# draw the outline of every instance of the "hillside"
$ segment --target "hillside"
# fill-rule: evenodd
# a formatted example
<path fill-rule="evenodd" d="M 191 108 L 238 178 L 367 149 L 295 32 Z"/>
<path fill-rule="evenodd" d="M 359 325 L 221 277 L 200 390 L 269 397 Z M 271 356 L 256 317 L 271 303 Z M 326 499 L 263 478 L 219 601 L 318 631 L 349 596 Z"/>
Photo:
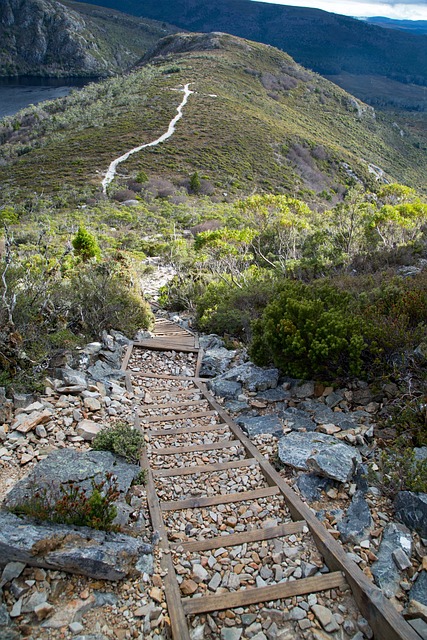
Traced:
<path fill-rule="evenodd" d="M 366 77 L 364 84 L 365 94 L 370 90 L 372 75 L 384 77 L 404 84 L 411 83 L 425 86 L 427 82 L 427 36 L 386 29 L 359 20 L 314 9 L 277 5 L 247 0 L 217 0 L 214 4 L 209 0 L 178 0 L 172 4 L 167 0 L 89 0 L 93 4 L 100 4 L 158 20 L 165 20 L 192 31 L 222 31 L 278 47 L 290 54 L 296 61 L 318 73 L 337 76 L 343 73 Z"/>
<path fill-rule="evenodd" d="M 149 176 L 170 180 L 176 189 L 196 171 L 210 181 L 216 197 L 264 190 L 306 195 L 309 200 L 326 203 L 340 198 L 348 184 L 355 181 L 373 185 L 378 175 L 419 188 L 425 188 L 426 155 L 410 135 L 401 136 L 399 129 L 335 85 L 296 64 L 288 55 L 274 48 L 223 34 L 199 35 L 169 35 L 145 58 L 141 67 L 129 74 L 91 86 L 62 100 L 39 105 L 4 120 L 0 129 L 1 155 L 0 178 L 6 198 L 9 189 L 23 193 L 30 191 L 61 192 L 79 187 L 99 194 L 102 179 L 111 161 L 134 147 L 154 140 L 164 133 L 181 99 L 176 90 L 189 81 L 194 92 L 173 137 L 162 146 L 147 148 L 121 165 L 119 173 L 131 177 L 142 171 Z"/>
<path fill-rule="evenodd" d="M 128 68 L 144 54 L 160 37 L 177 30 L 168 25 L 127 15 L 110 9 L 105 9 L 74 2 L 58 2 L 54 0 L 4 0 L 0 5 L 0 76 L 20 75 L 83 76 L 107 76 Z"/>
<path fill-rule="evenodd" d="M 384 28 L 401 30 L 408 31 L 415 34 L 427 34 L 427 20 L 400 20 L 392 19 L 384 17 L 377 16 L 375 17 L 370 17 L 366 18 L 367 22 Z"/>

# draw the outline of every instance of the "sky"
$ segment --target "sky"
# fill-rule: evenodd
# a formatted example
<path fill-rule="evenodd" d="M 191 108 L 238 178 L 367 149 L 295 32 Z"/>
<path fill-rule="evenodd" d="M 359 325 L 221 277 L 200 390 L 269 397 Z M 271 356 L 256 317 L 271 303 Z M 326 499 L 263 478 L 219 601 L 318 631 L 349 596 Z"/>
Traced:
<path fill-rule="evenodd" d="M 316 8 L 335 13 L 357 17 L 364 17 L 381 16 L 396 19 L 421 20 L 427 20 L 427 0 L 411 0 L 408 2 L 399 2 L 379 0 L 342 0 L 344 1 L 333 0 L 261 0 L 264 2 L 270 2 L 276 4 Z"/>

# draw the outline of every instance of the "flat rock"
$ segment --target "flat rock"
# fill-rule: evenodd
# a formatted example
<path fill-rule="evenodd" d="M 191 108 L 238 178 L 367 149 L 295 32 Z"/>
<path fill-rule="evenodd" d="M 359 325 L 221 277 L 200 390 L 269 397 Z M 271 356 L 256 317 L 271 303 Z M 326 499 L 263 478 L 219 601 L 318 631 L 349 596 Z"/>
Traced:
<path fill-rule="evenodd" d="M 69 368 L 65 368 L 61 369 L 55 369 L 55 376 L 64 382 L 68 386 L 75 386 L 77 385 L 86 388 L 87 386 L 86 376 L 83 372 Z"/>
<path fill-rule="evenodd" d="M 409 528 L 414 529 L 424 538 L 427 538 L 427 493 L 418 493 L 407 491 L 398 492 L 394 505 L 397 519 L 406 524 Z"/>
<path fill-rule="evenodd" d="M 393 553 L 396 549 L 400 548 L 410 557 L 412 549 L 412 537 L 410 532 L 404 525 L 397 523 L 390 523 L 384 530 L 380 546 L 376 554 L 378 559 L 371 567 L 375 583 L 382 589 L 387 597 L 393 597 L 399 589 L 399 585 L 401 577 L 393 558 Z"/>
<path fill-rule="evenodd" d="M 96 381 L 102 382 L 112 380 L 119 380 L 125 376 L 125 372 L 120 370 L 119 368 L 113 367 L 106 362 L 99 360 L 96 363 L 88 368 L 88 374 Z"/>
<path fill-rule="evenodd" d="M 285 464 L 304 471 L 313 471 L 319 475 L 343 482 L 349 481 L 352 477 L 356 467 L 361 461 L 360 453 L 352 447 L 331 436 L 315 432 L 293 432 L 279 439 L 278 453 L 280 460 Z"/>
<path fill-rule="evenodd" d="M 369 506 L 361 491 L 356 491 L 353 497 L 345 518 L 337 525 L 341 535 L 342 540 L 345 542 L 352 542 L 356 544 L 366 538 L 372 526 L 372 520 Z"/>
<path fill-rule="evenodd" d="M 136 567 L 140 557 L 152 553 L 152 547 L 135 538 L 123 534 L 95 531 L 85 527 L 72 527 L 50 524 L 34 524 L 27 522 L 8 512 L 0 512 L 0 565 L 11 561 L 24 563 L 33 566 L 79 574 L 97 579 L 116 580 L 140 574 Z"/>
<path fill-rule="evenodd" d="M 280 437 L 283 433 L 283 428 L 280 420 L 276 415 L 254 416 L 240 416 L 237 420 L 237 422 L 248 435 L 250 438 L 260 434 L 274 434 Z"/>
<path fill-rule="evenodd" d="M 270 403 L 281 402 L 287 400 L 291 397 L 291 393 L 289 391 L 285 390 L 281 387 L 277 387 L 275 388 L 269 389 L 262 391 L 257 394 L 256 398 L 260 400 L 264 400 Z"/>
<path fill-rule="evenodd" d="M 222 346 L 208 349 L 204 353 L 200 374 L 203 377 L 214 377 L 223 374 L 229 367 L 237 352 L 229 350 Z"/>
<path fill-rule="evenodd" d="M 103 430 L 103 425 L 98 422 L 93 421 L 88 419 L 84 419 L 79 422 L 76 429 L 77 435 L 81 436 L 84 440 L 88 441 L 92 441 L 99 432 Z"/>

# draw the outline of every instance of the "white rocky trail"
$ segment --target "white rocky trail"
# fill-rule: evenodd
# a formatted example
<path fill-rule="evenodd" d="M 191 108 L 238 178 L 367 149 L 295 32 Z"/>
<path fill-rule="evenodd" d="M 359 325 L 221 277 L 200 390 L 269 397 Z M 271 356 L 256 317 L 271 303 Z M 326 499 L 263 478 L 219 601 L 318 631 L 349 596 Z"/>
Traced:
<path fill-rule="evenodd" d="M 190 95 L 194 93 L 189 87 L 191 83 L 187 83 L 180 91 L 184 92 L 183 100 L 177 108 L 177 114 L 170 122 L 167 131 L 157 139 L 149 143 L 146 143 L 132 149 L 116 159 L 112 161 L 102 182 L 103 193 L 107 193 L 107 188 L 114 178 L 119 164 L 125 161 L 132 155 L 140 151 L 145 148 L 156 146 L 171 137 L 175 131 L 176 124 L 182 117 L 183 113 L 183 109 L 187 102 Z"/>

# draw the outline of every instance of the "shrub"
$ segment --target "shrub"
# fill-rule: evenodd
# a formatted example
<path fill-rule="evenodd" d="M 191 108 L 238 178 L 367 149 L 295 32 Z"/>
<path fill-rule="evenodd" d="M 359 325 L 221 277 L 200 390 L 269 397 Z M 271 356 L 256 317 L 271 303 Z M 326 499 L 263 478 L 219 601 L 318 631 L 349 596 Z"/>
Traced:
<path fill-rule="evenodd" d="M 84 262 L 92 258 L 98 259 L 101 255 L 101 252 L 95 237 L 83 227 L 80 227 L 76 235 L 72 240 L 72 244 L 75 254 L 80 257 Z"/>
<path fill-rule="evenodd" d="M 298 282 L 287 281 L 278 296 L 267 305 L 261 318 L 253 324 L 253 339 L 250 349 L 251 356 L 257 364 L 268 364 L 272 362 L 285 373 L 299 378 L 318 377 L 334 378 L 338 375 L 360 375 L 362 368 L 362 352 L 366 346 L 363 334 L 363 324 L 360 318 L 354 317 L 351 296 L 325 284 L 309 285 Z"/>
<path fill-rule="evenodd" d="M 415 459 L 415 452 L 412 447 L 408 447 L 407 442 L 402 438 L 398 438 L 393 446 L 387 450 L 383 450 L 380 455 L 379 462 L 379 469 L 376 473 L 370 470 L 369 475 L 369 480 L 379 487 L 385 495 L 393 497 L 400 491 L 427 492 L 427 459 L 419 460 Z"/>
<path fill-rule="evenodd" d="M 107 473 L 104 480 L 97 481 L 92 477 L 91 482 L 92 493 L 87 494 L 86 490 L 73 481 L 60 484 L 58 491 L 50 491 L 46 488 L 34 489 L 26 501 L 9 509 L 18 516 L 24 516 L 38 520 L 70 525 L 90 527 L 94 529 L 107 531 L 118 530 L 118 526 L 112 525 L 118 510 L 114 504 L 119 495 L 117 481 L 111 473 Z"/>
<path fill-rule="evenodd" d="M 92 443 L 92 448 L 96 450 L 101 450 L 110 451 L 125 458 L 127 462 L 134 464 L 138 464 L 141 451 L 144 445 L 144 440 L 141 433 L 127 424 L 119 422 L 112 427 L 106 427 L 96 435 Z"/>

